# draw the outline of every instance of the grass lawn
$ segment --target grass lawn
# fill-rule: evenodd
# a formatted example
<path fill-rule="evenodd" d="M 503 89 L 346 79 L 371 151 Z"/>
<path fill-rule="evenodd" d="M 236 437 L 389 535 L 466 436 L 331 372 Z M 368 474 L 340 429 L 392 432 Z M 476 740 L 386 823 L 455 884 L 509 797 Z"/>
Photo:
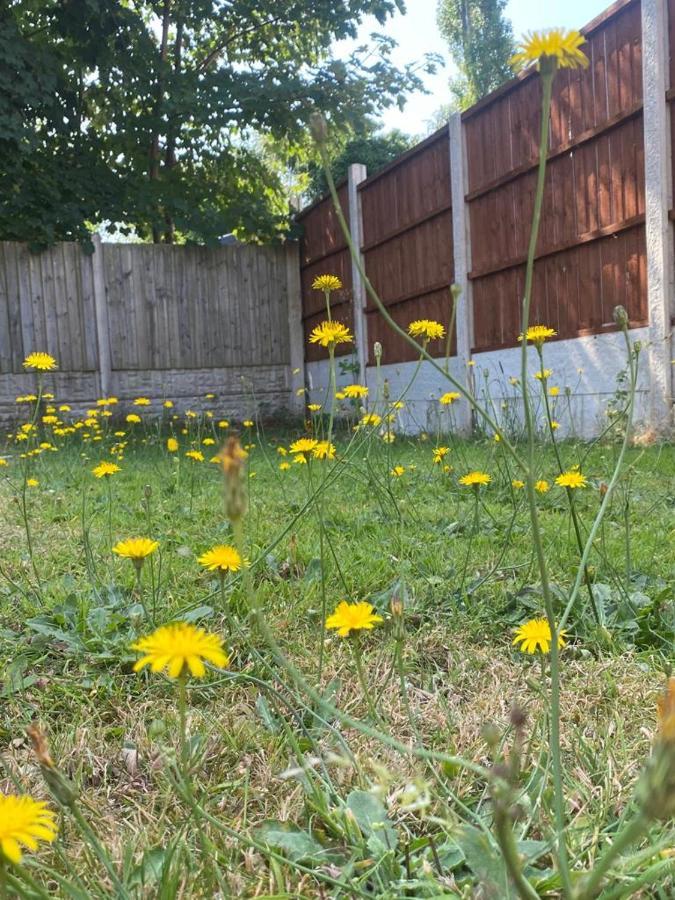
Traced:
<path fill-rule="evenodd" d="M 314 688 L 371 734 L 328 714 L 292 683 L 250 617 L 240 570 L 220 581 L 197 560 L 212 545 L 234 543 L 224 508 L 222 467 L 209 462 L 222 437 L 208 422 L 189 423 L 176 454 L 166 450 L 166 434 L 140 424 L 137 436 L 116 437 L 106 425 L 98 442 L 74 434 L 26 462 L 19 459 L 20 444 L 7 444 L 0 474 L 0 698 L 1 790 L 49 797 L 25 730 L 33 723 L 46 735 L 54 763 L 79 796 L 78 807 L 112 862 L 112 874 L 68 809 L 58 815 L 59 836 L 10 872 L 9 890 L 38 898 L 38 887 L 63 897 L 509 897 L 512 891 L 493 840 L 494 800 L 487 779 L 454 763 L 420 759 L 401 749 L 421 746 L 484 766 L 514 760 L 512 823 L 527 876 L 539 896 L 557 896 L 560 884 L 551 858 L 553 811 L 549 741 L 548 663 L 545 654 L 522 654 L 512 643 L 515 627 L 544 613 L 527 506 L 508 455 L 496 442 L 463 443 L 446 436 L 384 443 L 373 433 L 340 431 L 335 459 L 299 465 L 280 453 L 299 433 L 247 431 L 249 510 L 243 523 L 255 595 L 281 648 Z M 634 806 L 634 788 L 656 732 L 656 703 L 673 660 L 675 557 L 673 553 L 675 448 L 656 445 L 631 448 L 589 560 L 589 580 L 569 618 L 562 667 L 561 714 L 568 842 L 575 869 L 590 865 Z M 231 662 L 226 672 L 187 681 L 187 745 L 181 758 L 178 683 L 146 669 L 135 674 L 131 643 L 157 626 L 183 618 L 223 637 Z M 557 613 L 562 613 L 580 558 L 565 491 L 553 483 L 558 472 L 550 444 L 538 450 L 539 475 L 551 488 L 537 498 Z M 574 494 L 583 539 L 589 531 L 620 448 L 614 444 L 563 444 L 559 448 L 566 469 L 578 463 L 589 484 Z M 372 709 L 357 676 L 352 640 L 322 629 L 322 621 L 342 601 L 368 600 L 384 620 L 359 640 Z M 612 871 L 612 890 L 630 882 L 672 846 L 672 825 L 653 821 Z M 160 546 L 145 562 L 138 587 L 132 563 L 111 553 L 112 544 L 133 536 L 151 536 Z M 641 896 L 672 898 L 675 884 L 667 868 Z M 477 492 L 457 481 L 470 470 L 484 470 L 493 480 Z M 115 458 L 121 471 L 99 480 L 91 473 L 97 462 Z M 184 457 L 190 446 L 202 449 L 204 462 Z M 432 461 L 437 446 L 450 447 L 438 464 Z M 117 458 L 110 448 L 123 439 L 129 442 Z M 24 487 L 25 465 L 38 484 Z"/>

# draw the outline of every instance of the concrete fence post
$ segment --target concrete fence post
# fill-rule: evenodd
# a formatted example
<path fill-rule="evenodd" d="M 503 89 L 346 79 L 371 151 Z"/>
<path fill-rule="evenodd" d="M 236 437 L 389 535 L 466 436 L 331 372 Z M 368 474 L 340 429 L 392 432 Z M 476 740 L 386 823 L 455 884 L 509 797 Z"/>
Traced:
<path fill-rule="evenodd" d="M 641 0 L 642 33 L 642 63 L 644 106 L 645 192 L 645 219 L 649 329 L 648 363 L 650 388 L 649 419 L 651 426 L 658 431 L 665 431 L 672 425 L 673 379 L 671 360 L 673 355 L 671 317 L 673 300 L 674 242 L 673 228 L 669 218 L 669 211 L 672 205 L 672 183 L 670 111 L 665 95 L 670 86 L 667 5 L 664 0 Z"/>
<path fill-rule="evenodd" d="M 305 399 L 303 390 L 305 382 L 305 359 L 304 332 L 302 316 L 302 293 L 300 273 L 300 243 L 288 241 L 286 247 L 287 309 L 288 313 L 289 345 L 289 410 L 299 415 L 303 415 L 305 404 Z"/>
<path fill-rule="evenodd" d="M 354 332 L 355 347 L 359 369 L 359 382 L 365 384 L 368 353 L 367 321 L 365 312 L 366 304 L 366 294 L 365 285 L 357 266 L 352 258 L 351 265 L 353 304 Z M 349 226 L 351 235 L 355 245 L 360 250 L 363 243 L 363 225 L 361 203 L 358 186 L 367 176 L 366 166 L 362 164 L 351 164 L 348 169 L 348 192 Z M 363 266 L 363 257 L 360 262 Z"/>
<path fill-rule="evenodd" d="M 104 397 L 110 396 L 112 377 L 111 352 L 105 282 L 102 242 L 99 234 L 95 234 L 92 238 L 94 249 L 92 256 L 93 287 L 96 324 L 96 331 L 99 383 L 99 396 Z"/>
<path fill-rule="evenodd" d="M 465 136 L 460 113 L 453 113 L 450 119 L 448 128 L 449 140 L 449 159 L 451 183 L 452 229 L 454 260 L 454 282 L 460 286 L 462 290 L 457 310 L 456 321 L 456 353 L 459 370 L 459 378 L 465 386 L 469 388 L 469 364 L 473 343 L 473 307 L 472 286 L 468 276 L 471 264 L 471 240 L 468 207 L 465 201 L 468 182 L 466 159 Z M 467 401 L 462 400 L 456 407 L 456 421 L 458 430 L 465 434 L 471 433 L 473 419 L 470 407 Z"/>

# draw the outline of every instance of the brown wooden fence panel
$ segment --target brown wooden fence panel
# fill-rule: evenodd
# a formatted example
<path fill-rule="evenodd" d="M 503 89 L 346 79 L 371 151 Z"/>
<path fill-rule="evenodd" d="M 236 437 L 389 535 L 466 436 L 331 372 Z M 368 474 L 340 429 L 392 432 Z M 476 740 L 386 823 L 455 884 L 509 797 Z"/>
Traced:
<path fill-rule="evenodd" d="M 322 347 L 309 343 L 309 337 L 313 328 L 326 318 L 325 299 L 324 294 L 313 290 L 312 284 L 317 275 L 330 274 L 338 276 L 342 282 L 343 289 L 331 295 L 331 307 L 332 317 L 346 325 L 353 331 L 353 306 L 351 265 L 350 254 L 336 215 L 331 198 L 327 196 L 301 212 L 297 218 L 303 229 L 300 250 L 302 305 L 302 314 L 306 346 L 305 357 L 308 362 L 327 358 L 327 351 Z M 337 190 L 344 216 L 349 219 L 347 184 L 343 183 Z M 353 348 L 349 345 L 337 345 L 336 356 L 351 353 Z"/>
<path fill-rule="evenodd" d="M 639 2 L 630 0 L 616 5 L 584 29 L 589 67 L 585 70 L 561 71 L 556 78 L 552 103 L 549 162 L 537 256 L 531 319 L 555 327 L 561 339 L 613 329 L 612 309 L 618 302 L 626 306 L 632 326 L 647 322 L 646 268 L 644 230 L 644 153 L 642 123 L 641 23 Z M 463 114 L 467 143 L 469 216 L 471 233 L 474 310 L 474 349 L 482 350 L 514 345 L 519 329 L 524 266 L 534 199 L 539 128 L 540 79 L 531 73 L 490 96 Z"/>
<path fill-rule="evenodd" d="M 448 322 L 450 309 L 449 286 L 454 278 L 449 153 L 447 128 L 443 128 L 394 162 L 359 185 L 363 222 L 363 256 L 367 275 L 397 324 L 405 327 L 414 319 L 427 318 Z M 369 297 L 366 315 L 370 363 L 374 363 L 372 346 L 376 340 L 384 346 L 384 363 L 392 363 L 415 359 L 418 355 L 409 344 L 392 332 Z M 439 356 L 445 353 L 444 341 L 430 344 L 430 352 Z"/>
<path fill-rule="evenodd" d="M 646 267 L 641 9 L 639 0 L 620 0 L 584 28 L 589 68 L 559 71 L 555 79 L 550 124 L 549 161 L 538 244 L 531 320 L 554 326 L 560 339 L 615 330 L 611 312 L 618 303 L 625 306 L 633 328 L 648 323 Z M 471 247 L 471 270 L 468 274 L 473 294 L 473 349 L 478 351 L 514 346 L 519 332 L 524 270 L 535 194 L 540 123 L 541 81 L 532 71 L 496 91 L 461 115 L 466 145 L 467 183 L 466 204 Z M 358 186 L 363 223 L 363 255 L 366 272 L 396 321 L 403 327 L 416 318 L 448 319 L 448 287 L 454 276 L 450 166 L 447 129 L 442 129 Z M 311 297 L 310 280 L 318 271 L 335 271 L 349 285 L 348 256 L 327 200 L 301 214 L 306 230 L 303 281 L 307 330 L 320 319 L 320 298 Z M 386 363 L 415 359 L 415 350 L 391 333 L 369 298 L 366 309 L 367 337 L 371 363 L 373 342 L 384 344 Z M 675 47 L 675 0 L 668 0 L 671 48 Z M 671 50 L 671 83 L 675 86 L 675 56 Z M 441 356 L 445 350 L 440 342 L 430 350 Z M 675 115 L 671 119 L 675 144 Z M 311 349 L 307 359 L 319 358 Z M 675 103 L 675 89 L 667 97 Z"/>

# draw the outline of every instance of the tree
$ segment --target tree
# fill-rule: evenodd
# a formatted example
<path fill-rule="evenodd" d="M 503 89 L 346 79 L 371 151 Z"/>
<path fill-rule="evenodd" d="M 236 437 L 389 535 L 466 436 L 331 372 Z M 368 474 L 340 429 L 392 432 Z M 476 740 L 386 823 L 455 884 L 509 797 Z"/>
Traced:
<path fill-rule="evenodd" d="M 399 130 L 395 129 L 382 134 L 377 134 L 372 132 L 350 138 L 343 146 L 333 153 L 331 161 L 331 173 L 335 182 L 338 183 L 346 178 L 349 166 L 354 163 L 363 163 L 367 168 L 368 174 L 373 174 L 412 147 L 416 140 L 413 136 L 405 134 Z M 316 162 L 309 165 L 310 179 L 308 193 L 311 199 L 319 198 L 328 192 L 328 186 L 322 166 Z"/>
<path fill-rule="evenodd" d="M 310 113 L 317 108 L 327 115 L 335 131 L 350 133 L 393 102 L 401 104 L 407 91 L 421 86 L 414 66 L 399 71 L 389 59 L 395 43 L 381 34 L 343 59 L 335 57 L 334 42 L 354 37 L 365 14 L 373 15 L 383 25 L 404 0 L 163 0 L 11 0 L 0 16 L 0 238 L 29 240 L 41 244 L 61 239 L 85 239 L 89 223 L 119 222 L 156 241 L 195 240 L 212 241 L 229 231 L 264 239 L 288 227 L 288 207 L 278 173 L 258 150 L 259 138 L 291 144 L 302 141 Z"/>
<path fill-rule="evenodd" d="M 439 0 L 438 15 L 439 28 L 448 45 L 460 75 L 450 83 L 450 87 L 460 109 L 465 109 L 512 77 L 509 61 L 515 49 L 511 24 L 503 13 L 508 0 Z"/>

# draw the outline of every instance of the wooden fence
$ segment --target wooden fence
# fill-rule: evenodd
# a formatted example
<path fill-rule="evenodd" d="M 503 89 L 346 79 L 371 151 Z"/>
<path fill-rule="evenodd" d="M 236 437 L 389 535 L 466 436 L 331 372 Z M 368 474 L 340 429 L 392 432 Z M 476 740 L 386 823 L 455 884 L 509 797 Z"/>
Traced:
<path fill-rule="evenodd" d="M 540 79 L 533 70 L 508 83 L 384 169 L 357 184 L 358 208 L 346 211 L 359 219 L 362 231 L 361 252 L 363 267 L 396 321 L 402 325 L 421 317 L 448 321 L 448 288 L 453 279 L 465 285 L 466 354 L 515 346 L 519 331 L 525 260 L 534 200 L 540 117 Z M 555 327 L 559 340 L 613 331 L 612 311 L 618 303 L 626 308 L 632 328 L 650 323 L 647 276 L 645 162 L 641 4 L 638 0 L 621 0 L 583 29 L 589 68 L 560 72 L 556 78 L 552 105 L 547 182 L 535 269 L 532 319 Z M 323 200 L 298 216 L 304 227 L 303 255 L 313 274 L 336 272 L 346 283 L 340 310 L 346 322 L 354 315 L 349 303 L 352 281 L 343 240 L 328 201 Z M 377 339 L 385 345 L 385 362 L 396 363 L 412 359 L 415 352 L 388 329 L 371 302 L 354 296 L 353 309 L 364 307 L 368 347 Z M 313 324 L 321 316 L 307 279 L 303 278 L 303 311 Z M 675 48 L 675 0 L 668 0 L 671 47 Z M 466 257 L 459 260 L 452 236 L 466 235 Z M 659 12 L 661 0 L 643 0 L 643 4 Z M 675 85 L 675 53 L 671 51 L 668 63 Z M 675 90 L 656 101 L 675 102 Z M 312 256 L 312 248 L 320 246 L 325 255 Z M 440 343 L 432 352 L 443 354 Z"/>
<path fill-rule="evenodd" d="M 58 359 L 59 369 L 48 378 L 60 400 L 88 404 L 102 394 L 113 394 L 122 399 L 143 395 L 155 400 L 170 399 L 184 405 L 213 392 L 230 415 L 250 415 L 255 407 L 270 411 L 293 406 L 294 388 L 292 369 L 303 363 L 299 324 L 298 246 L 230 246 L 213 249 L 194 247 L 95 243 L 95 253 L 86 255 L 77 244 L 60 243 L 41 253 L 31 253 L 26 244 L 0 243 L 0 413 L 11 413 L 16 395 L 31 391 L 35 377 L 24 372 L 22 363 L 29 351 L 44 350 Z"/>

